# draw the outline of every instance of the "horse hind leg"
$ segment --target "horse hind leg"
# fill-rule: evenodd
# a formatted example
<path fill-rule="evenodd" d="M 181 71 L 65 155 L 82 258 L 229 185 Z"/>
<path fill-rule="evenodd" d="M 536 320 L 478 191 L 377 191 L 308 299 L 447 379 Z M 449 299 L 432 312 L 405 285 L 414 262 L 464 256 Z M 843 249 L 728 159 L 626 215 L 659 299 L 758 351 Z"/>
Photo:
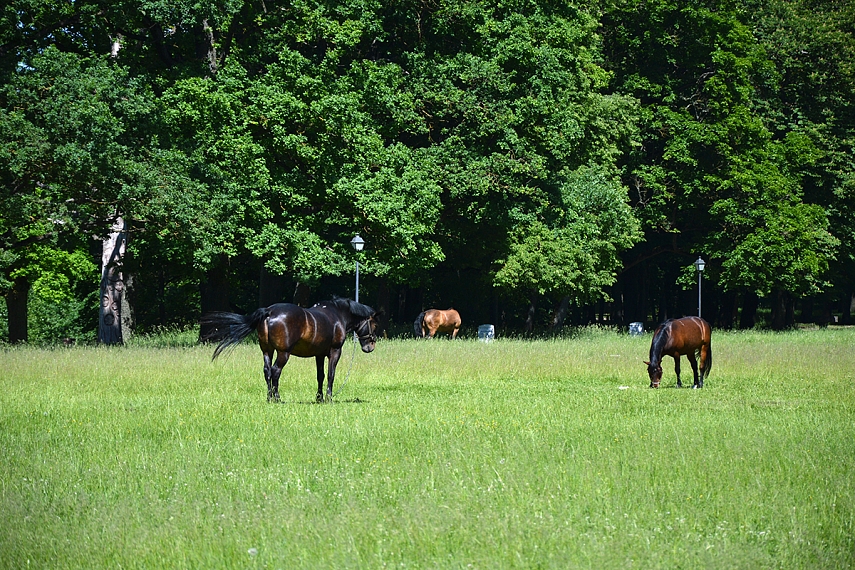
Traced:
<path fill-rule="evenodd" d="M 272 372 L 273 362 L 273 351 L 268 351 L 263 352 L 264 366 L 264 377 L 267 385 L 268 391 L 268 401 L 271 401 L 273 396 Z"/>
<path fill-rule="evenodd" d="M 704 383 L 704 379 L 708 376 L 711 368 L 712 362 L 711 346 L 707 344 L 702 346 L 700 350 L 700 364 L 699 383 L 698 387 L 702 388 Z"/>
<path fill-rule="evenodd" d="M 280 402 L 279 387 L 279 380 L 282 371 L 289 358 L 290 354 L 286 352 L 277 351 L 277 355 L 276 359 L 272 364 L 270 368 L 270 378 L 268 382 L 268 402 L 272 401 L 276 402 Z"/>
<path fill-rule="evenodd" d="M 687 357 L 692 367 L 694 379 L 693 388 L 699 388 L 703 386 L 700 384 L 699 375 L 699 371 L 697 359 L 696 355 L 693 353 L 688 353 Z"/>

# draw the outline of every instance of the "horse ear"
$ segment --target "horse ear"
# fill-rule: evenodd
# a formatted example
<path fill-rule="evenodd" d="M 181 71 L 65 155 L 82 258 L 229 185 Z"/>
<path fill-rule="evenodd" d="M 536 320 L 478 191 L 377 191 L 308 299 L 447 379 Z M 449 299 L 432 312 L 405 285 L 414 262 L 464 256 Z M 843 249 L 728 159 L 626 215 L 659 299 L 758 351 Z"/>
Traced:
<path fill-rule="evenodd" d="M 373 316 L 376 318 L 379 318 L 385 315 L 385 309 L 381 309 L 377 311 L 376 310 Z"/>
<path fill-rule="evenodd" d="M 649 366 L 651 364 L 647 361 L 643 361 L 643 363 Z"/>

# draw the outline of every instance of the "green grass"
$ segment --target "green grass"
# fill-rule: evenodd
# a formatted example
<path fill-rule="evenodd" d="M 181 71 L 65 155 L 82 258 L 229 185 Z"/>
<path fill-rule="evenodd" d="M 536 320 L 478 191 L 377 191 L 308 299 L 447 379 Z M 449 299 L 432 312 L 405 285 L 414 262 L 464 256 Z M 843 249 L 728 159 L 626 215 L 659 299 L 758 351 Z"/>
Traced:
<path fill-rule="evenodd" d="M 334 404 L 314 405 L 314 360 L 292 358 L 282 375 L 282 405 L 267 404 L 258 348 L 246 343 L 212 364 L 210 347 L 186 346 L 172 338 L 164 348 L 150 339 L 127 348 L 8 349 L 0 353 L 0 514 L 0 568 L 79 568 L 843 568 L 855 566 L 855 328 L 784 333 L 713 333 L 713 370 L 704 390 L 677 390 L 670 357 L 661 390 L 649 390 L 644 364 L 651 339 L 591 330 L 570 339 L 550 341 L 396 340 L 381 342 L 373 354 L 356 353 L 349 379 Z M 348 347 L 338 368 L 340 385 L 352 358 Z M 691 383 L 691 368 L 683 361 L 684 379 Z"/>

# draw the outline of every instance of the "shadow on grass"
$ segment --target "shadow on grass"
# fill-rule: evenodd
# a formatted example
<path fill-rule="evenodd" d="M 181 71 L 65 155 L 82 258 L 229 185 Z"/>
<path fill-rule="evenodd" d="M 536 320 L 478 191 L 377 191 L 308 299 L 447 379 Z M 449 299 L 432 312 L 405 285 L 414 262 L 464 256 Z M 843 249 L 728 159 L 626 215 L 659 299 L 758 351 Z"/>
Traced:
<path fill-rule="evenodd" d="M 300 400 L 292 402 L 291 403 L 302 405 L 317 405 L 340 404 L 363 404 L 368 402 L 357 397 L 357 398 L 348 399 L 342 400 L 335 400 L 319 402 L 315 400 L 305 401 Z M 279 404 L 284 404 L 289 402 L 280 401 Z"/>

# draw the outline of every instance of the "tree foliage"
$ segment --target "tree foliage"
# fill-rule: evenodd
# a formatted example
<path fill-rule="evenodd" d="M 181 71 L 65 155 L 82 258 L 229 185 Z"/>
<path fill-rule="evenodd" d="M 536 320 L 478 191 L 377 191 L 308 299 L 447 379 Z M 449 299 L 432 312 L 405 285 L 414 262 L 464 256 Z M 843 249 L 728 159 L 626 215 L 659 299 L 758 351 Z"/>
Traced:
<path fill-rule="evenodd" d="M 11 291 L 15 279 L 42 280 L 36 295 L 56 301 L 92 277 L 78 263 L 46 264 L 48 259 L 80 260 L 92 236 L 103 235 L 118 214 L 130 222 L 128 269 L 159 281 L 201 285 L 215 272 L 259 270 L 313 286 L 351 269 L 350 238 L 357 232 L 371 245 L 359 259 L 367 273 L 399 286 L 428 286 L 435 271 L 471 270 L 512 303 L 538 295 L 588 305 L 630 285 L 616 281 L 624 267 L 650 266 L 662 281 L 676 281 L 692 254 L 708 257 L 710 283 L 723 293 L 811 295 L 855 289 L 855 177 L 852 173 L 855 9 L 836 2 L 716 0 L 689 5 L 671 0 L 608 0 L 589 7 L 535 0 L 320 2 L 179 1 L 15 0 L 3 7 L 0 48 L 0 290 Z"/>

